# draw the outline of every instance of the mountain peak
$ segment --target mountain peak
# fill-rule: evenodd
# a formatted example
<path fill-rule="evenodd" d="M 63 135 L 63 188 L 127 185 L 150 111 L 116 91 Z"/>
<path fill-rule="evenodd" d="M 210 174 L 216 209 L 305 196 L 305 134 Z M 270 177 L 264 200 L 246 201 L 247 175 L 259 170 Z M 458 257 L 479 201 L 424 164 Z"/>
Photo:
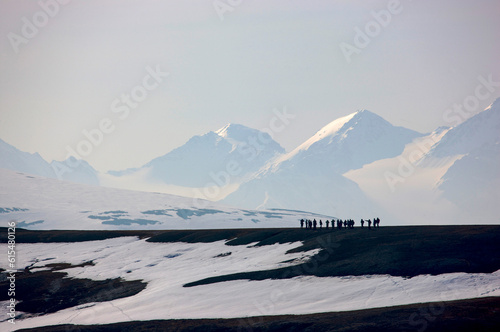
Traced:
<path fill-rule="evenodd" d="M 360 115 L 376 115 L 376 114 L 366 109 L 361 109 L 357 111 L 353 114 Z"/>
<path fill-rule="evenodd" d="M 372 112 L 365 109 L 362 109 L 348 115 L 339 118 L 331 122 L 325 126 L 321 129 L 313 136 L 296 149 L 297 151 L 302 150 L 306 150 L 315 143 L 328 137 L 332 137 L 336 135 L 344 133 L 354 126 L 359 124 L 361 120 L 369 125 L 374 125 L 373 120 L 377 120 L 380 122 L 386 123 L 388 122 L 376 114 Z"/>
<path fill-rule="evenodd" d="M 368 110 L 360 110 L 330 122 L 305 142 L 291 152 L 276 160 L 272 167 L 273 171 L 277 170 L 281 164 L 298 165 L 302 163 L 319 165 L 324 164 L 339 173 L 358 168 L 373 161 L 396 156 L 404 150 L 405 145 L 421 134 L 409 129 L 394 126 L 378 115 Z M 308 165 L 303 167 L 310 168 Z"/>
<path fill-rule="evenodd" d="M 222 127 L 214 133 L 234 146 L 243 143 L 249 144 L 252 139 L 262 139 L 272 145 L 272 148 L 281 153 L 285 150 L 275 141 L 273 139 L 268 133 L 255 129 L 239 124 L 229 123 Z"/>
<path fill-rule="evenodd" d="M 474 115 L 458 125 L 448 130 L 427 155 L 431 157 L 443 157 L 467 154 L 476 149 L 481 147 L 486 144 L 490 144 L 500 142 L 500 134 L 498 130 L 500 123 L 500 97 L 484 110 Z"/>
<path fill-rule="evenodd" d="M 373 112 L 366 109 L 361 109 L 354 113 L 352 118 L 356 120 L 363 119 L 368 119 L 371 121 L 375 120 L 376 121 L 387 123 L 389 122 L 379 115 Z"/>
<path fill-rule="evenodd" d="M 244 131 L 252 130 L 254 130 L 240 124 L 229 123 L 224 126 L 215 132 L 218 135 L 225 138 L 233 136 L 236 133 Z"/>

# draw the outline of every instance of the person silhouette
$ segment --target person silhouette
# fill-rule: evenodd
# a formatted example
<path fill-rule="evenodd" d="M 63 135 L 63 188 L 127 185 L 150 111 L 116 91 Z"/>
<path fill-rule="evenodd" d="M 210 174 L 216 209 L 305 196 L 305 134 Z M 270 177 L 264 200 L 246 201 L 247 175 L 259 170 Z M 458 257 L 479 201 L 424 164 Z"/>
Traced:
<path fill-rule="evenodd" d="M 326 229 L 330 228 L 329 227 L 329 220 L 326 220 L 325 225 L 326 223 Z"/>
<path fill-rule="evenodd" d="M 313 221 L 313 228 L 316 229 L 317 227 L 317 222 L 315 218 Z"/>
<path fill-rule="evenodd" d="M 371 220 L 369 219 L 367 220 L 368 226 L 368 228 L 371 229 Z"/>
<path fill-rule="evenodd" d="M 322 227 L 323 223 L 321 219 L 320 218 L 319 224 L 319 228 L 322 229 Z"/>
<path fill-rule="evenodd" d="M 361 224 L 362 229 L 364 226 L 364 221 L 362 218 L 360 222 Z"/>
<path fill-rule="evenodd" d="M 304 224 L 304 219 L 302 219 L 301 218 L 300 223 L 301 228 L 303 228 Z"/>

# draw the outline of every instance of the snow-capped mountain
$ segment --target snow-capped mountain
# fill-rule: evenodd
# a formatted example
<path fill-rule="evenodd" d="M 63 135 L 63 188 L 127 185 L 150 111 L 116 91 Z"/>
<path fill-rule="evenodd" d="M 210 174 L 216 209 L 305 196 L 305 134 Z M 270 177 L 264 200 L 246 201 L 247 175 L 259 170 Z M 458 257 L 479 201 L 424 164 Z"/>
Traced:
<path fill-rule="evenodd" d="M 54 177 L 55 175 L 53 170 L 49 163 L 48 163 L 37 153 L 32 154 L 21 151 L 13 146 L 0 139 L 0 168 L 8 169 L 26 173 L 36 175 L 47 177 Z"/>
<path fill-rule="evenodd" d="M 98 185 L 99 181 L 97 175 L 97 171 L 93 168 L 85 161 L 81 160 L 77 160 L 73 157 L 70 157 L 66 160 L 61 162 L 55 161 L 49 163 L 42 158 L 38 153 L 31 154 L 20 150 L 0 139 L 0 168 L 8 169 L 24 173 L 73 182 L 87 184 Z"/>
<path fill-rule="evenodd" d="M 0 140 L 0 167 L 27 173 L 77 182 L 121 188 L 160 192 L 185 196 L 190 200 L 202 198 L 248 209 L 266 209 L 275 208 L 308 211 L 343 218 L 361 218 L 386 217 L 396 223 L 465 223 L 470 222 L 491 223 L 499 220 L 500 211 L 496 208 L 499 197 L 500 171 L 500 98 L 488 108 L 453 128 L 441 127 L 426 136 L 402 127 L 395 127 L 376 114 L 365 110 L 356 112 L 333 121 L 295 149 L 288 153 L 266 133 L 237 124 L 229 124 L 218 130 L 191 138 L 186 144 L 138 168 L 103 175 L 97 173 L 86 161 L 77 161 L 71 158 L 63 162 L 46 163 L 38 154 L 25 153 Z M 138 210 L 136 218 L 142 217 Z"/>
<path fill-rule="evenodd" d="M 85 184 L 99 185 L 98 172 L 89 164 L 83 160 L 78 160 L 72 156 L 62 162 L 56 161 L 52 161 L 50 165 L 54 171 L 56 178 L 67 181 Z"/>
<path fill-rule="evenodd" d="M 396 157 L 376 161 L 359 169 L 343 174 L 359 185 L 364 193 L 387 211 L 391 211 L 396 222 L 419 224 L 423 223 L 470 224 L 479 223 L 483 224 L 498 223 L 500 219 L 500 209 L 498 203 L 500 196 L 500 120 L 500 99 L 497 99 L 491 106 L 453 128 L 439 128 L 431 134 L 419 138 L 407 145 L 403 153 Z"/>
<path fill-rule="evenodd" d="M 214 202 L 166 194 L 135 191 L 79 184 L 42 177 L 28 175 L 0 168 L 0 221 L 6 223 L 15 219 L 18 227 L 33 229 L 190 229 L 235 228 L 299 227 L 298 221 L 303 218 L 331 219 L 331 217 L 308 212 L 281 210 L 280 209 L 256 211 L 233 208 Z"/>
<path fill-rule="evenodd" d="M 156 158 L 139 168 L 122 171 L 112 171 L 108 173 L 114 176 L 132 176 L 140 173 L 145 174 L 146 181 L 185 187 L 200 188 L 215 186 L 223 187 L 231 183 L 237 183 L 250 174 L 257 171 L 271 159 L 284 152 L 283 148 L 266 133 L 237 124 L 229 124 L 218 130 L 210 132 L 201 136 L 195 136 L 182 146 L 160 157 Z"/>
<path fill-rule="evenodd" d="M 443 195 L 450 201 L 463 208 L 467 216 L 479 216 L 483 218 L 498 218 L 500 211 L 493 212 L 492 207 L 497 206 L 500 199 L 500 98 L 484 110 L 446 133 L 443 137 L 431 150 L 426 158 L 433 158 L 450 156 L 458 158 L 438 182 L 438 188 L 443 191 Z"/>
<path fill-rule="evenodd" d="M 282 168 L 289 164 L 300 168 L 306 172 L 318 169 L 328 169 L 340 174 L 350 170 L 359 168 L 376 160 L 393 157 L 401 154 L 406 144 L 422 134 L 406 128 L 394 126 L 379 116 L 367 110 L 361 110 L 333 121 L 324 127 L 309 139 L 294 150 L 281 158 L 271 167 L 276 168 Z"/>
<path fill-rule="evenodd" d="M 500 211 L 498 210 L 492 215 L 492 208 L 497 205 L 500 200 L 500 141 L 492 144 L 486 144 L 472 151 L 453 163 L 439 182 L 438 188 L 443 191 L 444 197 L 469 212 L 466 216 L 475 216 L 481 219 L 492 218 L 498 218 Z M 470 211 L 474 211 L 471 215 Z"/>
<path fill-rule="evenodd" d="M 462 123 L 448 131 L 433 147 L 425 158 L 436 158 L 460 155 L 468 154 L 475 149 L 480 148 L 485 145 L 492 144 L 500 142 L 500 97 L 494 103 L 481 112 L 468 119 Z"/>
<path fill-rule="evenodd" d="M 303 208 L 308 206 L 310 210 L 355 217 L 371 216 L 381 212 L 367 198 L 355 183 L 340 174 L 361 167 L 376 160 L 397 156 L 401 153 L 406 145 L 421 134 L 405 128 L 394 126 L 379 116 L 367 110 L 362 110 L 338 119 L 325 126 L 309 139 L 291 152 L 281 156 L 264 168 L 257 177 L 241 185 L 239 189 L 227 197 L 224 202 L 234 205 L 256 208 L 261 207 Z"/>
<path fill-rule="evenodd" d="M 373 218 L 376 213 L 380 214 L 380 210 L 374 207 L 364 194 L 354 182 L 334 172 L 325 172 L 313 174 L 306 174 L 293 167 L 273 172 L 267 172 L 241 185 L 238 190 L 228 196 L 222 202 L 236 206 L 255 209 L 269 208 L 300 209 L 307 207 L 313 211 L 322 211 L 326 214 L 334 213 L 341 218 Z"/>

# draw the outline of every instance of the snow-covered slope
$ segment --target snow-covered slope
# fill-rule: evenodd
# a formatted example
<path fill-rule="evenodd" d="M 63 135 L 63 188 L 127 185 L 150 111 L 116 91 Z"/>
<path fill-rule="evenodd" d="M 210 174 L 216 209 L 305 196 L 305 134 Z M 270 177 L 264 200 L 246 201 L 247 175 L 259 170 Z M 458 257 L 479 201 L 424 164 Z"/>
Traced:
<path fill-rule="evenodd" d="M 33 229 L 171 229 L 277 227 L 298 227 L 300 218 L 330 218 L 323 215 L 297 211 L 275 210 L 254 211 L 238 209 L 207 201 L 159 193 L 133 191 L 78 184 L 19 173 L 10 170 L 0 169 L 0 220 L 5 223 L 11 220 L 18 220 L 18 227 Z"/>
<path fill-rule="evenodd" d="M 77 160 L 73 157 L 70 157 L 66 160 L 61 162 L 55 161 L 49 163 L 42 158 L 38 153 L 31 154 L 20 150 L 0 139 L 0 168 L 8 169 L 24 173 L 73 182 L 86 184 L 99 185 L 98 172 L 85 161 L 81 160 Z"/>
<path fill-rule="evenodd" d="M 49 163 L 48 163 L 37 153 L 32 154 L 25 152 L 19 150 L 13 146 L 0 139 L 0 168 L 3 168 L 17 171 L 47 177 L 54 177 L 55 175 L 53 170 Z"/>
<path fill-rule="evenodd" d="M 126 280 L 143 280 L 148 283 L 147 288 L 136 295 L 110 301 L 93 302 L 79 305 L 52 313 L 16 319 L 16 329 L 59 324 L 100 324 L 138 320 L 216 318 L 241 317 L 241 323 L 256 322 L 249 317 L 267 315 L 303 314 L 338 311 L 347 311 L 423 302 L 437 302 L 430 310 L 445 307 L 443 301 L 492 296 L 500 296 L 500 271 L 492 273 L 452 273 L 436 275 L 421 275 L 411 278 L 376 275 L 332 277 L 301 276 L 290 279 L 239 280 L 186 288 L 184 284 L 216 275 L 281 268 L 307 261 L 314 251 L 291 253 L 291 250 L 300 246 L 300 242 L 258 246 L 248 245 L 226 246 L 223 241 L 208 243 L 152 243 L 133 237 L 120 238 L 78 243 L 53 243 L 23 244 L 18 247 L 17 266 L 21 269 L 28 265 L 35 271 L 46 270 L 45 264 L 69 263 L 75 265 L 92 262 L 80 268 L 68 268 L 60 272 L 67 272 L 70 277 L 97 280 L 120 277 Z M 6 311 L 0 321 L 0 329 L 6 331 L 11 328 Z M 1 260 L 0 268 L 8 269 L 8 261 Z M 53 282 L 49 285 L 56 292 L 60 284 Z M 7 252 L 7 244 L 0 244 L 0 249 Z M 7 308 L 8 300 L 0 303 L 2 308 Z"/>
<path fill-rule="evenodd" d="M 454 128 L 440 128 L 431 134 L 417 139 L 406 147 L 405 151 L 397 157 L 377 161 L 365 166 L 361 169 L 351 171 L 345 174 L 350 179 L 356 182 L 367 196 L 392 213 L 392 217 L 395 223 L 430 224 L 490 224 L 500 222 L 500 189 L 500 98 L 492 105 Z"/>
<path fill-rule="evenodd" d="M 477 114 L 456 127 L 449 130 L 427 155 L 425 159 L 452 158 L 457 159 L 437 183 L 437 188 L 443 192 L 443 196 L 461 209 L 463 218 L 470 220 L 500 220 L 500 210 L 497 206 L 500 199 L 500 98 L 483 111 Z"/>
<path fill-rule="evenodd" d="M 160 188 L 164 192 L 179 192 L 190 196 L 194 194 L 173 186 L 188 188 L 225 187 L 232 184 L 239 184 L 242 180 L 258 170 L 271 159 L 284 152 L 283 148 L 266 133 L 237 124 L 229 124 L 218 130 L 210 132 L 201 136 L 195 136 L 182 146 L 160 157 L 154 159 L 138 169 L 130 169 L 123 171 L 112 171 L 108 173 L 116 178 L 107 180 L 111 185 L 115 185 L 121 178 L 125 181 L 127 177 L 130 179 L 135 178 L 134 187 L 140 187 L 140 182 L 153 184 L 166 184 L 172 186 Z M 220 199 L 220 197 L 206 197 L 212 200 Z"/>
<path fill-rule="evenodd" d="M 405 128 L 394 126 L 379 116 L 367 110 L 361 110 L 336 120 L 324 127 L 309 139 L 291 152 L 280 158 L 272 167 L 277 168 L 284 168 L 291 164 L 304 170 L 317 169 L 317 168 L 331 170 L 341 174 L 377 160 L 394 157 L 402 153 L 404 146 L 423 134 Z"/>
<path fill-rule="evenodd" d="M 236 206 L 254 209 L 274 208 L 293 209 L 302 209 L 306 207 L 316 212 L 338 216 L 343 219 L 348 218 L 372 218 L 381 212 L 369 200 L 354 182 L 334 172 L 318 171 L 313 174 L 309 174 L 291 165 L 289 168 L 272 171 L 268 171 L 240 186 L 238 190 L 227 197 L 222 202 Z"/>
<path fill-rule="evenodd" d="M 481 112 L 468 119 L 462 123 L 448 131 L 434 146 L 425 158 L 437 158 L 467 154 L 471 152 L 475 149 L 480 148 L 485 145 L 494 144 L 500 141 L 500 97 L 494 103 Z"/>
<path fill-rule="evenodd" d="M 83 160 L 78 160 L 72 156 L 65 160 L 61 162 L 57 161 L 52 161 L 50 165 L 53 169 L 57 179 L 63 180 L 77 183 L 95 185 L 99 185 L 100 182 L 98 176 L 98 172 L 89 164 Z"/>
<path fill-rule="evenodd" d="M 257 177 L 241 185 L 237 191 L 229 195 L 224 201 L 229 204 L 253 208 L 263 207 L 302 208 L 307 207 L 312 210 L 335 215 L 356 218 L 371 218 L 382 213 L 364 194 L 355 183 L 340 175 L 349 170 L 361 167 L 376 160 L 397 156 L 401 153 L 406 145 L 421 134 L 411 130 L 394 126 L 377 115 L 366 110 L 362 110 L 336 120 L 330 123 L 301 145 L 289 153 L 279 157 L 263 169 Z"/>
<path fill-rule="evenodd" d="M 490 218 L 499 219 L 500 209 L 495 208 L 500 200 L 500 141 L 492 144 L 486 144 L 483 146 L 475 149 L 460 159 L 454 162 L 441 179 L 439 183 L 438 188 L 443 191 L 444 197 L 462 208 L 466 213 L 466 218 L 474 218 L 474 220 L 482 220 Z"/>

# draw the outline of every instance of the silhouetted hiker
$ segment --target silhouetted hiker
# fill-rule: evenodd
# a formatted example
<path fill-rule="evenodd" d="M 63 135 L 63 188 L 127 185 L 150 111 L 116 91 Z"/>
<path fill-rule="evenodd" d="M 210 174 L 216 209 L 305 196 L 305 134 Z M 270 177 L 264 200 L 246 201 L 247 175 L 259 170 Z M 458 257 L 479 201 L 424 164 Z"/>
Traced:
<path fill-rule="evenodd" d="M 326 222 L 326 229 L 330 228 L 329 227 L 329 220 L 326 220 L 325 224 Z"/>
<path fill-rule="evenodd" d="M 362 218 L 360 222 L 361 223 L 361 227 L 364 227 L 364 221 Z"/>
<path fill-rule="evenodd" d="M 317 227 L 317 222 L 315 218 L 313 221 L 313 228 L 316 229 Z"/>
<path fill-rule="evenodd" d="M 312 221 L 310 220 L 308 221 L 309 229 L 312 229 Z"/>
<path fill-rule="evenodd" d="M 319 224 L 321 230 L 322 228 L 323 223 L 321 219 L 320 218 Z"/>
<path fill-rule="evenodd" d="M 354 228 L 355 222 L 355 221 L 351 219 L 351 228 Z"/>
<path fill-rule="evenodd" d="M 367 220 L 368 226 L 368 228 L 371 229 L 371 220 L 369 219 Z"/>
<path fill-rule="evenodd" d="M 338 219 L 337 222 L 337 228 L 342 229 L 342 225 L 343 223 L 341 219 Z"/>
<path fill-rule="evenodd" d="M 300 222 L 301 228 L 303 228 L 304 224 L 304 219 L 301 219 Z"/>
<path fill-rule="evenodd" d="M 380 218 L 377 217 L 376 222 L 377 227 L 376 225 L 377 229 L 380 225 Z"/>
<path fill-rule="evenodd" d="M 343 226 L 345 227 L 343 228 L 347 228 L 347 220 L 344 220 Z"/>

